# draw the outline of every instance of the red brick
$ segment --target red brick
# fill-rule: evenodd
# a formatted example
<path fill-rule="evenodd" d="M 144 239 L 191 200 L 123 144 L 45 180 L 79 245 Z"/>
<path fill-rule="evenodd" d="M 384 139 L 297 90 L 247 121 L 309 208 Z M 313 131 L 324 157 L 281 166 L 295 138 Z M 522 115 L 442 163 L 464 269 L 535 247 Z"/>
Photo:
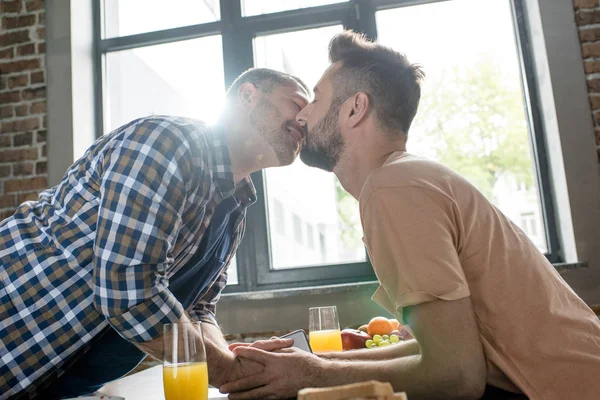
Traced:
<path fill-rule="evenodd" d="M 38 15 L 38 24 L 43 26 L 44 24 L 45 26 L 45 13 L 41 13 L 39 14 Z"/>
<path fill-rule="evenodd" d="M 0 162 L 10 162 L 30 160 L 38 160 L 38 148 L 26 148 L 24 149 L 12 149 L 0 150 Z"/>
<path fill-rule="evenodd" d="M 0 135 L 0 148 L 4 148 L 11 147 L 12 143 L 10 136 L 6 135 Z"/>
<path fill-rule="evenodd" d="M 43 27 L 36 29 L 36 37 L 39 39 L 45 39 L 45 28 Z"/>
<path fill-rule="evenodd" d="M 29 108 L 27 104 L 22 104 L 15 106 L 15 112 L 17 116 L 25 116 L 29 114 Z"/>
<path fill-rule="evenodd" d="M 12 179 L 4 181 L 4 189 L 5 193 L 24 192 L 39 189 L 45 189 L 47 186 L 47 177 L 33 177 L 29 178 Z"/>
<path fill-rule="evenodd" d="M 22 3 L 21 0 L 12 1 L 6 0 L 4 1 L 0 1 L 0 10 L 2 14 L 9 13 L 17 13 L 21 11 L 22 7 L 21 8 Z"/>
<path fill-rule="evenodd" d="M 600 42 L 596 42 L 592 43 L 586 43 L 582 45 L 582 52 L 583 58 L 596 57 L 600 57 Z"/>
<path fill-rule="evenodd" d="M 593 114 L 595 126 L 600 126 L 600 111 L 596 111 L 598 112 L 594 112 Z"/>
<path fill-rule="evenodd" d="M 30 110 L 30 114 L 36 114 L 45 113 L 46 111 L 46 101 L 41 101 L 43 102 L 32 103 L 31 106 Z"/>
<path fill-rule="evenodd" d="M 14 214 L 15 210 L 13 209 L 9 210 L 8 210 L 0 212 L 0 222 L 7 218 L 11 217 Z"/>
<path fill-rule="evenodd" d="M 589 95 L 590 105 L 592 109 L 593 110 L 600 110 L 600 96 L 596 95 Z"/>
<path fill-rule="evenodd" d="M 598 0 L 574 0 L 574 5 L 576 9 L 587 8 L 593 8 L 598 7 Z"/>
<path fill-rule="evenodd" d="M 21 93 L 18 91 L 14 91 L 10 92 L 0 93 L 0 104 L 4 104 L 17 103 L 21 101 Z"/>
<path fill-rule="evenodd" d="M 44 114 L 42 117 L 42 122 L 41 127 L 45 129 L 46 127 L 47 129 L 47 114 Z"/>
<path fill-rule="evenodd" d="M 13 117 L 14 113 L 14 107 L 12 106 L 4 106 L 0 107 L 0 118 L 8 118 Z"/>
<path fill-rule="evenodd" d="M 11 172 L 11 167 L 8 165 L 4 165 L 0 166 L 0 178 L 4 178 L 10 176 Z"/>
<path fill-rule="evenodd" d="M 17 206 L 15 195 L 9 194 L 5 194 L 7 195 L 0 195 L 0 208 L 4 208 L 15 207 Z"/>
<path fill-rule="evenodd" d="M 23 60 L 15 61 L 0 63 L 0 72 L 6 74 L 24 71 L 29 70 L 39 69 L 41 65 L 40 59 L 29 59 L 27 60 Z"/>
<path fill-rule="evenodd" d="M 595 131 L 596 145 L 599 146 L 600 146 L 600 129 L 597 128 Z"/>
<path fill-rule="evenodd" d="M 40 54 L 45 54 L 45 43 L 38 43 L 37 46 L 37 53 Z"/>
<path fill-rule="evenodd" d="M 32 132 L 25 132 L 27 133 L 17 134 L 13 136 L 13 147 L 27 146 L 31 146 L 33 143 L 33 136 Z M 16 171 L 15 174 L 16 176 Z"/>
<path fill-rule="evenodd" d="M 22 87 L 28 85 L 29 81 L 27 74 L 23 74 L 25 75 L 20 75 L 9 77 L 7 81 L 8 81 L 8 89 L 12 89 L 18 87 Z"/>
<path fill-rule="evenodd" d="M 23 120 L 19 120 L 15 121 L 15 127 L 17 132 L 24 131 L 37 130 L 40 126 L 40 120 L 37 116 L 32 118 L 25 119 Z"/>
<path fill-rule="evenodd" d="M 26 3 L 26 7 L 27 11 L 32 11 L 39 10 L 44 8 L 44 1 L 42 0 L 28 0 Z"/>
<path fill-rule="evenodd" d="M 30 80 L 31 84 L 36 84 L 43 83 L 45 82 L 44 73 L 43 71 L 39 71 L 35 72 L 31 72 L 30 76 Z"/>
<path fill-rule="evenodd" d="M 13 165 L 13 176 L 32 175 L 33 173 L 33 167 L 34 167 L 33 163 L 29 162 L 27 163 L 18 163 Z"/>
<path fill-rule="evenodd" d="M 5 30 L 20 28 L 32 26 L 36 23 L 36 16 L 32 14 L 28 15 L 21 15 L 14 17 L 4 17 L 2 21 L 2 25 Z"/>
<path fill-rule="evenodd" d="M 30 192 L 26 193 L 19 193 L 17 196 L 17 200 L 18 204 L 21 204 L 28 201 L 34 201 L 38 200 L 38 192 Z"/>
<path fill-rule="evenodd" d="M 600 23 L 600 10 L 578 10 L 575 14 L 576 22 L 578 26 L 588 25 L 593 24 Z"/>
<path fill-rule="evenodd" d="M 44 87 L 38 87 L 40 88 L 32 89 L 27 89 L 23 90 L 22 95 L 23 100 L 41 99 L 45 99 L 46 95 L 46 88 Z"/>
<path fill-rule="evenodd" d="M 28 55 L 35 54 L 35 44 L 31 43 L 27 44 L 25 44 L 17 47 L 17 55 L 20 56 L 24 56 Z"/>
<path fill-rule="evenodd" d="M 0 47 L 5 47 L 10 45 L 14 45 L 20 43 L 29 42 L 29 30 L 22 30 L 20 31 L 15 31 L 0 35 Z"/>
<path fill-rule="evenodd" d="M 0 59 L 10 59 L 14 58 L 14 47 L 11 47 L 4 50 L 0 50 Z"/>
<path fill-rule="evenodd" d="M 42 147 L 41 152 L 41 157 L 47 157 L 47 146 L 45 143 Z"/>
<path fill-rule="evenodd" d="M 7 122 L 2 124 L 2 132 L 5 133 L 18 132 L 22 132 L 39 129 L 40 125 L 40 117 L 34 117 L 32 118 L 24 119 Z"/>
<path fill-rule="evenodd" d="M 47 137 L 47 131 L 43 130 L 37 132 L 36 143 L 40 144 L 41 143 L 46 143 Z"/>
<path fill-rule="evenodd" d="M 38 174 L 46 174 L 47 172 L 47 163 L 46 161 L 36 162 L 35 173 Z"/>

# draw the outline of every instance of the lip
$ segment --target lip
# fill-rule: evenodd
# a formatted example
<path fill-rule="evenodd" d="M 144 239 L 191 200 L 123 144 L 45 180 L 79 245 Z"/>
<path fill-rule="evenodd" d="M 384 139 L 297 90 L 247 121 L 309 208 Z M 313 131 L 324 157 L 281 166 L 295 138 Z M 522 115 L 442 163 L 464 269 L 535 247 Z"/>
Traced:
<path fill-rule="evenodd" d="M 291 135 L 295 138 L 298 143 L 302 143 L 303 139 L 304 141 L 304 136 L 300 130 L 294 127 L 293 127 L 288 128 L 288 129 Z"/>

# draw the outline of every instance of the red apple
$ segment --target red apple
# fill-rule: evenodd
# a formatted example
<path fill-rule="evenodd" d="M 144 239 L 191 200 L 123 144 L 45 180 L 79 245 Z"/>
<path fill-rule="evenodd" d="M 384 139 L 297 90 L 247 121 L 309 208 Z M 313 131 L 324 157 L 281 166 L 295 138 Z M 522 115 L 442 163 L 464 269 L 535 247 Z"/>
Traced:
<path fill-rule="evenodd" d="M 368 339 L 372 339 L 368 333 L 359 330 L 351 329 L 345 329 L 341 331 L 343 349 L 346 350 L 360 349 L 365 348 L 365 343 Z"/>

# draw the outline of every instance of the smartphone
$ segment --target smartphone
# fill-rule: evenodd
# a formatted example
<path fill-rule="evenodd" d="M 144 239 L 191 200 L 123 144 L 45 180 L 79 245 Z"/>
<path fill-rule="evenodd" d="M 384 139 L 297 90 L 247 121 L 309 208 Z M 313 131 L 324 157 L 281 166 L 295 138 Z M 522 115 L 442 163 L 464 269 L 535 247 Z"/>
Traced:
<path fill-rule="evenodd" d="M 294 344 L 292 346 L 308 352 L 312 353 L 312 350 L 310 346 L 308 338 L 304 330 L 300 329 L 292 332 L 288 334 L 281 336 L 281 338 L 291 338 L 294 340 Z"/>

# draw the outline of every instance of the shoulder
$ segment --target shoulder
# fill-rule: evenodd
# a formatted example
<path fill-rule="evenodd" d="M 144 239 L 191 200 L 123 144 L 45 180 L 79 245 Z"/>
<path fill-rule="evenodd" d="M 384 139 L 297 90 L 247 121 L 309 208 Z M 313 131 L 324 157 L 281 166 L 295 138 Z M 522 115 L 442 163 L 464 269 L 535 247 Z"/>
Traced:
<path fill-rule="evenodd" d="M 403 195 L 414 194 L 426 195 L 454 200 L 458 192 L 466 190 L 476 190 L 468 181 L 450 168 L 438 162 L 408 153 L 402 153 L 390 157 L 383 166 L 375 170 L 369 175 L 361 192 L 360 203 L 366 205 L 375 193 L 398 193 Z"/>

